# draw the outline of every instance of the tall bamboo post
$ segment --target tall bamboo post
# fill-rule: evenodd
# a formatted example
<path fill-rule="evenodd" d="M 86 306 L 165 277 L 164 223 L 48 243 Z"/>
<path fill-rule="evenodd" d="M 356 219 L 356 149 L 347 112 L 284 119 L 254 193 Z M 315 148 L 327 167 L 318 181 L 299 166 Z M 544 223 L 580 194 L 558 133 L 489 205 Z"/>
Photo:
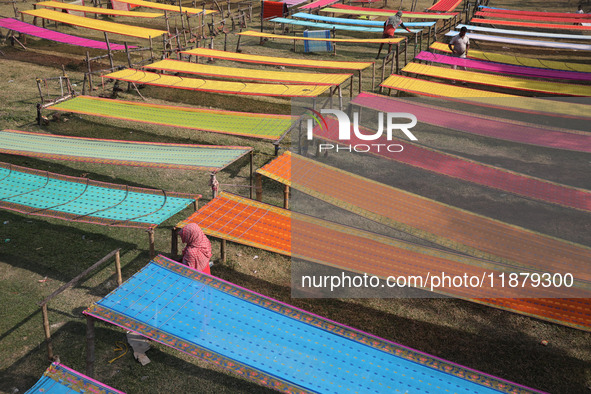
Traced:
<path fill-rule="evenodd" d="M 149 251 L 150 259 L 153 259 L 155 256 L 155 247 L 154 230 L 155 229 L 151 228 L 147 230 L 148 234 L 149 242 Z"/>
<path fill-rule="evenodd" d="M 254 153 L 252 149 L 250 152 L 250 187 L 249 192 L 250 190 L 249 196 L 251 200 L 253 197 L 254 180 L 253 175 L 253 168 L 254 166 L 253 161 Z"/>
<path fill-rule="evenodd" d="M 107 47 L 111 70 L 112 69 L 114 68 L 113 56 L 112 55 L 110 44 L 107 33 L 105 32 L 104 31 L 104 36 Z"/>
<path fill-rule="evenodd" d="M 42 307 L 42 313 L 44 332 L 45 336 L 48 355 L 48 359 L 51 361 L 55 360 L 54 359 L 53 349 L 50 328 L 48 314 L 47 304 L 43 304 Z"/>
<path fill-rule="evenodd" d="M 121 267 L 120 256 L 120 252 L 118 249 L 115 255 L 115 267 L 116 271 L 117 279 L 118 286 L 121 286 L 123 282 L 122 277 Z"/>
<path fill-rule="evenodd" d="M 95 348 L 95 322 L 93 317 L 89 315 L 86 315 L 87 322 L 86 339 L 86 375 L 90 377 L 94 377 L 94 370 Z"/>
<path fill-rule="evenodd" d="M 255 176 L 255 190 L 256 200 L 258 201 L 262 201 L 263 190 L 262 185 L 262 175 L 258 173 L 256 173 Z"/>

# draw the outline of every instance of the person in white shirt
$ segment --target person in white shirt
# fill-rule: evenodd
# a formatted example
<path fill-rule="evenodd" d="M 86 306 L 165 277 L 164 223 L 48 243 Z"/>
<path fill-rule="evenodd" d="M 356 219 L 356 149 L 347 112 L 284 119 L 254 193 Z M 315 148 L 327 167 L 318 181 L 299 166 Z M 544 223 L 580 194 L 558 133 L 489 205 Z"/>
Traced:
<path fill-rule="evenodd" d="M 460 33 L 452 38 L 452 39 L 448 45 L 453 55 L 454 56 L 462 58 L 466 58 L 468 53 L 469 45 L 469 39 L 466 35 L 467 29 L 465 26 L 460 29 Z M 457 65 L 453 65 L 453 69 L 457 69 Z M 466 70 L 466 67 L 462 67 L 463 70 Z"/>
<path fill-rule="evenodd" d="M 579 4 L 578 9 L 576 12 L 576 14 L 583 14 L 584 12 L 581 4 L 580 6 Z M 580 23 L 576 23 L 573 25 L 583 25 Z"/>

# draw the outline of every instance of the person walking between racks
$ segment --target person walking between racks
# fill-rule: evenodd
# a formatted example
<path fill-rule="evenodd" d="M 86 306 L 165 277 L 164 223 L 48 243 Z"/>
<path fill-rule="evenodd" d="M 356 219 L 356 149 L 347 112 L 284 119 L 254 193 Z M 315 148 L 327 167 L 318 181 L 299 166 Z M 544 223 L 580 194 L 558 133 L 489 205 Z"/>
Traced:
<path fill-rule="evenodd" d="M 210 259 L 212 255 L 211 244 L 201 228 L 196 223 L 190 223 L 181 229 L 179 233 L 182 242 L 187 244 L 182 253 L 182 263 L 203 273 L 210 274 Z"/>
<path fill-rule="evenodd" d="M 459 34 L 453 37 L 448 45 L 451 51 L 453 56 L 462 58 L 466 58 L 468 53 L 469 45 L 469 39 L 466 34 L 467 33 L 467 29 L 464 25 L 460 30 Z M 457 69 L 457 65 L 454 64 L 452 67 L 454 70 Z M 466 67 L 460 67 L 465 71 L 467 70 Z M 456 84 L 456 81 L 452 81 L 452 83 Z"/>
<path fill-rule="evenodd" d="M 402 11 L 398 11 L 395 15 L 388 17 L 384 24 L 384 29 L 382 38 L 393 38 L 396 30 L 399 26 L 407 30 L 407 32 L 412 33 L 411 30 L 406 27 L 402 22 Z M 385 43 L 381 43 L 376 59 L 378 59 L 384 44 Z M 389 44 L 388 54 L 392 49 L 392 44 Z"/>
<path fill-rule="evenodd" d="M 577 11 L 574 13 L 579 14 L 584 14 L 584 9 L 583 11 L 582 5 L 579 5 Z M 576 23 L 573 25 L 583 25 L 580 23 Z"/>

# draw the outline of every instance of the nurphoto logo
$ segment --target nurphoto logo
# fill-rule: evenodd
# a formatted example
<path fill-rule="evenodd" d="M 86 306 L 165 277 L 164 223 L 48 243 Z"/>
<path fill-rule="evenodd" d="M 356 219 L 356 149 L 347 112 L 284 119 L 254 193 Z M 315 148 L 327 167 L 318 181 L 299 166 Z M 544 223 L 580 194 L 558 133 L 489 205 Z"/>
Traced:
<path fill-rule="evenodd" d="M 378 112 L 378 128 L 376 132 L 363 128 L 360 131 L 359 120 L 359 112 L 352 112 L 352 123 L 348 114 L 343 111 L 334 109 L 321 109 L 320 112 L 307 108 L 311 113 L 311 118 L 307 118 L 307 140 L 313 140 L 315 123 L 321 133 L 329 133 L 329 126 L 324 114 L 329 114 L 335 116 L 338 123 L 338 144 L 324 143 L 319 143 L 319 152 L 331 150 L 337 151 L 360 152 L 380 151 L 385 150 L 389 152 L 401 152 L 403 148 L 402 144 L 379 143 L 357 143 L 357 141 L 376 141 L 382 138 L 385 130 L 387 142 L 393 141 L 393 133 L 402 132 L 409 140 L 414 141 L 418 140 L 410 130 L 413 127 L 417 124 L 417 119 L 415 115 L 409 113 L 387 112 L 389 113 Z M 407 121 L 404 124 L 399 122 L 403 119 Z M 331 140 L 335 140 L 335 136 L 331 134 Z"/>

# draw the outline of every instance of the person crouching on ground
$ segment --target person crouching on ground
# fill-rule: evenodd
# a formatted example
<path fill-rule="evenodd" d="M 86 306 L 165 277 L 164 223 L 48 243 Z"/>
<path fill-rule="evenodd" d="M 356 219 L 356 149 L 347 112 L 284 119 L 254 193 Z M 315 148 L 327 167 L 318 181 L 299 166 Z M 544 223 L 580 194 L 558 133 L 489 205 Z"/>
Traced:
<path fill-rule="evenodd" d="M 412 33 L 411 30 L 406 27 L 402 22 L 402 11 L 398 11 L 395 15 L 388 17 L 384 24 L 384 29 L 382 38 L 393 38 L 396 30 L 399 26 L 407 30 L 407 32 Z M 376 59 L 378 59 L 384 44 L 383 42 L 380 46 Z M 388 53 L 392 51 L 392 44 L 389 44 Z"/>
<path fill-rule="evenodd" d="M 182 263 L 203 273 L 210 274 L 210 259 L 212 255 L 211 244 L 210 242 L 200 227 L 196 223 L 191 223 L 181 229 L 179 233 L 182 242 L 187 244 L 182 253 Z"/>

